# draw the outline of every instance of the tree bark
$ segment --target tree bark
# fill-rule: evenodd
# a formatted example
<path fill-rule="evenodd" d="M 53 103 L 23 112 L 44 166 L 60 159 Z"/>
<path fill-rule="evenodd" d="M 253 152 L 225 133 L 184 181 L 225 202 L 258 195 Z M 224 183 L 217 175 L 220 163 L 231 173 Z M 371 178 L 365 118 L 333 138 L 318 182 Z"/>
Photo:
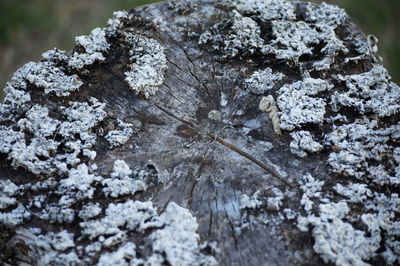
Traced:
<path fill-rule="evenodd" d="M 93 265 L 100 262 L 103 254 L 117 252 L 128 242 L 135 243 L 136 251 L 121 257 L 126 265 L 140 259 L 142 264 L 157 255 L 155 264 L 285 265 L 300 264 L 308 265 L 366 263 L 399 263 L 400 252 L 392 244 L 399 240 L 398 229 L 399 205 L 397 196 L 399 173 L 399 90 L 384 73 L 374 70 L 380 67 L 374 46 L 346 17 L 341 20 L 342 11 L 300 2 L 265 1 L 258 10 L 255 2 L 171 1 L 138 8 L 118 17 L 104 29 L 107 48 L 100 48 L 101 33 L 79 42 L 72 52 L 44 57 L 42 62 L 72 78 L 52 89 L 57 71 L 27 70 L 14 79 L 25 81 L 26 86 L 13 80 L 2 108 L 2 154 L 0 158 L 0 176 L 4 188 L 0 195 L 16 201 L 1 209 L 3 229 L 0 244 L 2 249 L 0 259 L 9 264 L 23 261 L 32 265 L 44 263 Z M 122 223 L 116 227 L 126 236 L 108 247 L 105 241 L 116 234 L 111 232 L 92 235 L 85 233 L 86 223 L 108 217 L 107 208 L 130 201 L 151 202 L 157 213 L 142 221 L 158 220 L 160 224 L 141 229 Z M 177 254 L 190 254 L 194 259 L 179 255 L 170 255 L 170 247 L 156 248 L 156 232 L 173 232 L 164 242 L 187 232 L 163 217 L 171 203 L 176 203 L 196 219 L 198 239 L 194 248 L 181 245 Z M 62 134 L 63 122 L 93 124 L 79 127 L 96 139 L 88 149 L 96 152 L 96 157 L 85 156 L 85 138 L 80 131 Z M 123 193 L 126 183 L 107 194 L 108 180 L 142 181 L 142 188 Z M 72 235 L 73 244 L 61 249 L 52 242 L 49 232 L 59 233 L 65 230 Z M 279 117 L 260 111 L 259 102 L 267 94 L 275 98 Z M 42 153 L 31 145 L 39 138 L 56 141 L 57 148 Z M 113 143 L 108 136 L 113 130 L 122 135 L 123 129 L 134 129 L 127 141 Z M 81 144 L 73 162 L 55 157 L 61 154 L 72 154 L 74 148 L 66 146 L 73 140 Z M 56 206 L 59 214 L 64 209 L 72 209 L 72 219 L 51 217 L 50 206 Z M 89 218 L 79 214 L 85 206 L 100 206 L 99 214 Z M 30 101 L 13 104 L 15 89 L 30 94 Z M 73 106 L 73 102 L 87 103 L 92 109 L 78 108 L 74 118 L 65 110 Z M 84 58 L 77 55 L 97 57 L 93 63 L 79 66 L 70 62 Z M 117 169 L 116 160 L 123 160 L 133 172 L 125 175 Z M 377 180 L 373 167 L 382 167 L 387 180 Z M 49 111 L 39 121 L 34 118 L 44 111 L 32 112 L 36 104 Z M 34 155 L 24 157 L 16 145 L 21 142 Z M 393 206 L 384 208 L 380 212 L 371 205 L 392 202 Z M 14 192 L 6 192 L 7 179 L 19 188 Z M 117 256 L 103 256 L 103 262 L 117 263 Z M 75 169 L 84 180 L 70 183 Z M 350 253 L 357 244 L 370 252 Z M 32 189 L 33 184 L 41 184 L 52 179 L 52 185 Z M 105 105 L 101 114 L 92 98 Z M 92 252 L 84 250 L 98 242 L 99 249 Z M 335 131 L 348 129 L 347 139 Z M 328 226 L 348 230 L 342 235 Z M 375 105 L 374 97 L 382 103 L 383 112 Z M 385 95 L 375 95 L 373 91 L 383 88 Z M 57 90 L 65 82 L 70 90 Z M 162 45 L 162 51 L 154 52 L 158 47 L 152 40 Z M 274 126 L 280 127 L 283 135 L 277 135 Z M 65 162 L 65 171 L 54 165 Z M 19 205 L 24 207 L 24 212 L 15 212 Z M 387 221 L 376 222 L 383 217 L 392 217 Z M 73 203 L 63 205 L 62 197 Z M 133 73 L 131 82 L 127 80 L 128 72 Z M 370 213 L 374 222 L 365 222 Z M 124 127 L 118 120 L 132 125 Z M 347 157 L 333 160 L 345 153 Z M 53 124 L 54 130 L 45 134 Z M 349 156 L 358 157 L 354 163 Z M 339 190 L 338 183 L 347 189 Z M 361 149 L 365 154 L 354 154 Z M 31 228 L 41 228 L 40 233 Z M 357 189 L 349 189 L 356 183 Z"/>

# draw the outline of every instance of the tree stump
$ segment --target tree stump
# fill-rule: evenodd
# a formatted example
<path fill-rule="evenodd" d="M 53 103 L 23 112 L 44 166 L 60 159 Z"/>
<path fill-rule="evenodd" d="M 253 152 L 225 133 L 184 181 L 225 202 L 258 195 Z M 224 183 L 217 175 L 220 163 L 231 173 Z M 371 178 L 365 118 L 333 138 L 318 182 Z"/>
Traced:
<path fill-rule="evenodd" d="M 56 49 L 44 53 L 41 62 L 30 62 L 17 71 L 5 89 L 7 96 L 0 108 L 0 249 L 0 260 L 6 265 L 212 265 L 333 265 L 400 264 L 400 199 L 398 195 L 400 180 L 400 90 L 380 64 L 375 37 L 361 34 L 343 9 L 331 5 L 267 0 L 186 1 L 182 0 L 145 6 L 126 12 L 115 12 L 107 27 L 94 29 L 89 35 L 76 37 L 76 46 L 70 53 Z"/>

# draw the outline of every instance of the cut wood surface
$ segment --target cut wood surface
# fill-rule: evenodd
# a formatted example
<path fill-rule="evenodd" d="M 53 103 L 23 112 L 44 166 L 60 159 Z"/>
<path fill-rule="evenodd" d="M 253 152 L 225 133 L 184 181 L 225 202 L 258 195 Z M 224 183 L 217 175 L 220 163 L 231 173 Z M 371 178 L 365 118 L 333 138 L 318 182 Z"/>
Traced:
<path fill-rule="evenodd" d="M 126 12 L 115 12 L 105 28 L 94 29 L 89 35 L 76 37 L 76 47 L 70 53 L 56 49 L 44 53 L 42 61 L 28 63 L 15 73 L 5 89 L 7 96 L 0 108 L 0 259 L 5 265 L 152 265 L 367 265 L 400 264 L 400 199 L 398 193 L 400 182 L 400 88 L 392 82 L 377 53 L 377 40 L 360 32 L 342 9 L 332 5 L 278 0 L 227 0 L 223 1 L 172 1 L 145 6 Z"/>

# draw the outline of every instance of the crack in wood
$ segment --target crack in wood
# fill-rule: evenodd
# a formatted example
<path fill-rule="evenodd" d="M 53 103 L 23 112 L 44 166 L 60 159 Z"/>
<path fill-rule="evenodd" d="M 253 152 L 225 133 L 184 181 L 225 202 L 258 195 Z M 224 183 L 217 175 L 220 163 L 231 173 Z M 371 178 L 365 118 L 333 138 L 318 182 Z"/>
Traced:
<path fill-rule="evenodd" d="M 185 124 L 200 134 L 205 135 L 224 146 L 230 149 L 235 152 L 251 161 L 269 173 L 274 177 L 290 188 L 294 188 L 295 186 L 286 181 L 284 176 L 283 176 L 275 170 L 273 166 L 270 166 L 262 162 L 243 150 L 219 137 L 209 132 L 202 130 L 192 122 L 179 117 L 157 104 L 153 103 L 156 107 L 165 113 L 169 116 Z"/>
<path fill-rule="evenodd" d="M 200 178 L 203 172 L 203 169 L 205 165 L 207 159 L 207 155 L 209 150 L 209 148 L 208 148 L 205 153 L 205 155 L 204 155 L 201 163 L 199 167 L 197 168 L 194 182 L 193 183 L 190 192 L 189 203 L 189 205 L 192 209 L 193 197 L 193 193 L 197 184 L 198 184 Z"/>

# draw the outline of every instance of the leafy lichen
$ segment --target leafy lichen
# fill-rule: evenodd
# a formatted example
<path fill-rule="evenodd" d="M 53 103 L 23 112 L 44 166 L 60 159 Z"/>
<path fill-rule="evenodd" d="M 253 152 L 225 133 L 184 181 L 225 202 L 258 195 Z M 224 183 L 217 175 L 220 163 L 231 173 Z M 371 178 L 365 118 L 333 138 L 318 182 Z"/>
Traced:
<path fill-rule="evenodd" d="M 215 24 L 210 30 L 203 33 L 199 39 L 199 44 L 203 45 L 210 44 L 213 50 L 219 51 L 222 50 L 222 58 L 232 58 L 237 56 L 241 51 L 242 55 L 251 54 L 261 48 L 263 41 L 260 35 L 261 31 L 257 23 L 249 17 L 245 17 L 235 10 L 234 10 L 231 18 L 225 21 Z M 227 29 L 227 25 L 230 25 Z"/>
<path fill-rule="evenodd" d="M 167 68 L 167 63 L 163 48 L 157 40 L 148 38 L 140 35 L 128 32 L 129 33 L 125 33 L 125 40 L 130 47 L 130 59 L 131 63 L 129 71 L 125 73 L 126 77 L 125 79 L 129 85 L 129 86 L 135 93 L 143 95 L 146 99 L 153 95 L 158 91 L 158 87 L 164 82 L 164 73 Z"/>
<path fill-rule="evenodd" d="M 311 123 L 314 124 L 319 124 L 323 123 L 324 119 L 326 103 L 322 98 L 317 97 L 318 93 L 329 90 L 334 87 L 328 82 L 321 79 L 305 78 L 304 80 L 282 86 L 278 92 L 279 96 L 277 99 L 277 104 L 281 112 L 281 119 L 280 128 L 287 130 L 292 130 L 303 125 Z"/>

